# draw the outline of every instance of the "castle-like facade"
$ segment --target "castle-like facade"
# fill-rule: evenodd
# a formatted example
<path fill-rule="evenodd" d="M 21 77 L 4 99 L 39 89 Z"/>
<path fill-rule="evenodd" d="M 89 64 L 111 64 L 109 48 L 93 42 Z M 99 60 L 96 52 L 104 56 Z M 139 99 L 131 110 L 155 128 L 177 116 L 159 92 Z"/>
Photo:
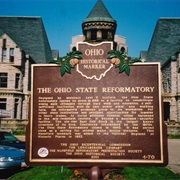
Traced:
<path fill-rule="evenodd" d="M 103 0 L 98 0 L 97 2 L 86 18 L 82 23 L 82 29 L 83 35 L 76 36 L 72 38 L 72 43 L 70 46 L 72 50 L 74 46 L 75 47 L 76 47 L 76 43 L 79 42 L 87 42 L 93 44 L 95 44 L 106 41 L 110 41 L 114 43 L 114 50 L 118 50 L 123 51 L 126 55 L 128 51 L 128 46 L 127 46 L 125 37 L 120 36 L 115 34 L 116 32 L 117 25 L 116 20 L 114 20 L 107 9 L 102 1 Z"/>
<path fill-rule="evenodd" d="M 12 17 L 4 16 L 0 18 L 0 81 L 0 128 L 10 130 L 15 129 L 24 130 L 28 121 L 29 113 L 29 97 L 31 94 L 31 65 L 38 63 L 46 63 L 52 59 L 52 53 L 47 37 L 41 17 Z"/>
<path fill-rule="evenodd" d="M 141 58 L 147 62 L 160 62 L 161 64 L 162 80 L 162 92 L 164 107 L 164 121 L 180 122 L 180 18 L 159 18 L 156 25 L 150 44 L 147 52 L 143 52 Z"/>
<path fill-rule="evenodd" d="M 59 58 L 58 51 L 52 51 L 50 47 L 44 26 L 41 17 L 4 17 L 0 17 L 0 96 L 0 128 L 8 130 L 16 129 L 19 130 L 24 130 L 28 121 L 29 115 L 29 97 L 31 94 L 31 65 L 36 63 L 41 64 L 46 63 L 53 59 L 55 60 Z M 160 18 L 157 23 L 149 48 L 146 52 L 141 52 L 140 57 L 142 61 L 151 62 L 161 62 L 162 80 L 162 91 L 164 107 L 164 120 L 180 122 L 180 42 L 179 44 L 180 36 L 180 18 Z M 126 39 L 123 37 L 115 34 L 117 26 L 116 20 L 114 20 L 101 0 L 97 0 L 97 2 L 87 17 L 82 23 L 82 29 L 83 35 L 76 36 L 72 38 L 72 42 L 70 46 L 70 50 L 76 49 L 76 42 L 87 42 L 95 44 L 106 41 L 112 41 L 114 45 L 114 50 L 119 50 L 127 54 L 128 52 L 128 47 L 126 43 Z"/>

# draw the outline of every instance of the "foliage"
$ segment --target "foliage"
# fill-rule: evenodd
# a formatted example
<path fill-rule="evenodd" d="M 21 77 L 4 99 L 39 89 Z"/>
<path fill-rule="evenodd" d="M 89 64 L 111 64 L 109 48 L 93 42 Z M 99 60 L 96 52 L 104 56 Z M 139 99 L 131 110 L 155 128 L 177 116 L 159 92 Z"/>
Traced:
<path fill-rule="evenodd" d="M 180 134 L 169 134 L 168 137 L 170 139 L 180 139 Z"/>
<path fill-rule="evenodd" d="M 65 73 L 67 73 L 71 74 L 71 68 L 75 68 L 74 67 L 78 62 L 78 60 L 82 59 L 82 55 L 81 57 L 82 53 L 79 51 L 73 51 L 68 53 L 67 54 L 67 55 L 63 57 L 60 57 L 59 60 L 53 60 L 49 63 L 54 63 L 59 64 L 60 68 L 60 72 L 61 76 L 64 76 Z M 75 63 L 71 62 L 71 60 L 74 61 L 72 60 L 77 60 L 77 62 Z"/>
<path fill-rule="evenodd" d="M 109 51 L 108 52 L 108 59 L 111 59 L 111 62 L 116 65 L 114 66 L 117 68 L 119 68 L 119 73 L 123 73 L 124 71 L 129 77 L 130 73 L 130 69 L 129 65 L 135 62 L 141 61 L 139 59 L 133 58 L 126 56 L 123 52 L 119 51 L 111 50 Z"/>
<path fill-rule="evenodd" d="M 150 180 L 154 179 L 163 180 L 167 180 L 174 179 L 172 180 L 180 179 L 180 175 L 179 174 L 175 174 L 171 171 L 166 168 L 160 167 L 124 167 L 123 171 L 122 169 L 122 174 L 124 174 L 125 179 L 130 180 L 137 180 L 135 179 L 142 180 Z"/>
<path fill-rule="evenodd" d="M 111 63 L 115 64 L 115 67 L 118 68 L 119 68 L 119 73 L 123 73 L 124 71 L 129 77 L 130 73 L 130 65 L 135 62 L 139 62 L 141 60 L 134 58 L 128 57 L 127 55 L 120 51 L 119 51 L 112 50 L 108 51 L 108 59 L 111 59 Z M 82 52 L 78 51 L 73 51 L 68 53 L 67 54 L 67 55 L 63 57 L 60 57 L 59 60 L 53 60 L 49 63 L 54 63 L 59 64 L 60 68 L 60 72 L 61 76 L 64 76 L 65 73 L 67 73 L 71 74 L 71 68 L 74 68 L 77 63 L 78 65 L 78 60 L 82 59 Z"/>
<path fill-rule="evenodd" d="M 32 168 L 31 168 L 28 170 L 20 172 L 9 178 L 9 180 L 21 180 L 19 179 L 27 180 L 31 179 L 32 180 L 53 180 L 57 179 L 64 180 L 69 180 L 69 178 L 73 176 L 73 171 L 69 169 L 66 167 L 60 166 L 37 166 Z M 63 167 L 63 171 L 62 168 L 62 167 Z"/>
<path fill-rule="evenodd" d="M 73 175 L 71 179 L 75 180 L 86 179 L 88 178 L 88 176 L 82 172 L 78 170 L 74 170 L 74 171 Z"/>
<path fill-rule="evenodd" d="M 109 178 L 113 180 L 113 177 L 117 175 L 122 175 L 122 171 L 121 173 L 122 170 L 116 170 L 109 172 Z"/>
<path fill-rule="evenodd" d="M 77 170 L 71 170 L 66 167 L 62 166 L 37 166 L 21 172 L 17 174 L 8 179 L 11 180 L 17 180 L 21 179 L 26 180 L 32 179 L 30 180 L 53 180 L 57 179 L 64 180 L 76 180 L 86 178 L 87 176 Z M 174 173 L 168 169 L 163 167 L 125 167 L 121 170 L 118 170 L 110 172 L 109 177 L 114 180 L 114 176 L 122 174 L 121 175 L 127 180 L 153 180 L 151 179 L 165 180 L 174 179 L 172 180 L 180 179 L 180 175 Z"/>
<path fill-rule="evenodd" d="M 12 129 L 11 131 L 13 135 L 25 135 L 25 131 L 15 130 L 17 129 Z"/>

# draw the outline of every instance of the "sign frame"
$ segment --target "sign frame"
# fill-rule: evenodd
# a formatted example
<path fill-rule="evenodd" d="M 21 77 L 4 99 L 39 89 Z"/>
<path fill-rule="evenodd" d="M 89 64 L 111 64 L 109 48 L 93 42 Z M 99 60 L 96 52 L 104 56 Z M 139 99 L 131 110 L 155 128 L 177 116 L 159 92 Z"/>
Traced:
<path fill-rule="evenodd" d="M 32 65 L 32 88 L 30 104 L 30 119 L 29 123 L 27 127 L 26 144 L 26 160 L 27 164 L 34 165 L 65 165 L 69 167 L 73 167 L 86 168 L 90 167 L 97 166 L 101 168 L 118 168 L 127 165 L 131 165 L 136 166 L 140 165 L 149 166 L 155 165 L 160 166 L 166 166 L 168 163 L 167 140 L 167 131 L 165 123 L 163 121 L 163 107 L 161 91 L 161 78 L 160 63 L 135 63 L 130 66 L 132 74 L 140 74 L 141 69 L 145 68 L 148 69 L 149 67 L 156 68 L 157 73 L 154 77 L 156 76 L 157 81 L 157 100 L 156 104 L 158 107 L 158 112 L 156 112 L 156 116 L 159 118 L 157 123 L 159 128 L 157 130 L 159 139 L 157 143 L 159 151 L 157 153 L 161 158 L 157 159 L 151 154 L 147 154 L 143 156 L 143 159 L 132 157 L 125 155 L 125 158 L 115 158 L 110 156 L 103 158 L 87 158 L 86 156 L 82 157 L 83 156 L 78 157 L 73 155 L 60 157 L 54 153 L 55 155 L 51 157 L 48 157 L 50 147 L 45 147 L 46 143 L 39 140 L 37 140 L 37 129 L 38 125 L 37 120 L 37 107 L 38 95 L 41 91 L 41 87 L 38 89 L 39 84 L 42 85 L 42 80 L 44 84 L 42 88 L 47 87 L 46 93 L 54 94 L 51 91 L 50 84 L 54 84 L 57 83 L 61 88 L 61 84 L 69 84 L 69 80 L 77 79 L 80 83 L 75 84 L 75 88 L 80 85 L 76 85 L 82 83 L 86 86 L 86 81 L 94 81 L 97 87 L 101 80 L 106 81 L 102 78 L 108 78 L 108 80 L 115 79 L 112 77 L 117 76 L 115 78 L 126 79 L 127 83 L 127 78 L 134 79 L 133 84 L 136 77 L 132 77 L 133 75 L 128 76 L 125 74 L 118 74 L 117 69 L 111 67 L 100 79 L 96 78 L 89 78 L 85 77 L 82 73 L 77 72 L 77 69 L 72 71 L 72 74 L 67 74 L 61 78 L 58 72 L 59 66 L 55 64 L 36 64 Z M 92 89 L 90 87 L 91 95 L 92 93 L 96 94 L 98 88 Z M 106 136 L 106 141 L 110 142 L 114 137 Z M 55 141 L 50 137 L 47 144 Z M 67 137 L 67 141 L 73 142 L 75 139 L 68 139 Z M 83 137 L 80 142 L 83 144 L 83 140 L 88 140 Z M 36 146 L 40 146 L 40 149 L 34 150 Z M 86 92 L 80 91 L 82 96 Z M 46 72 L 47 77 L 45 77 L 43 72 Z M 147 140 L 151 138 L 148 134 Z M 62 96 L 66 97 L 66 92 Z M 59 97 L 55 94 L 55 98 Z M 106 86 L 103 91 L 106 91 Z M 96 143 L 97 141 L 91 140 Z M 149 77 L 151 74 L 149 71 Z M 138 77 L 139 81 L 141 77 Z M 75 142 L 78 142 L 77 138 Z M 46 87 L 46 82 L 48 84 Z M 125 84 L 125 80 L 123 81 Z M 110 91 L 112 90 L 110 87 Z M 114 145 L 116 141 L 115 139 Z M 107 83 L 104 84 L 107 85 Z M 119 97 L 119 95 L 116 96 Z"/>

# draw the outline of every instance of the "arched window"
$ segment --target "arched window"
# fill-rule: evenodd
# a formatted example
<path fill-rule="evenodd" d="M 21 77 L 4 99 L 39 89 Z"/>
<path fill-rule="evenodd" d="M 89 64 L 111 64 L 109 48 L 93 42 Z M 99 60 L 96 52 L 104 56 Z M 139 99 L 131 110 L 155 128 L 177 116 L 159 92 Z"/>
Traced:
<path fill-rule="evenodd" d="M 72 51 L 76 51 L 78 49 L 75 47 L 76 46 L 72 47 Z"/>
<path fill-rule="evenodd" d="M 125 53 L 125 48 L 123 47 L 121 47 L 121 52 L 124 53 Z"/>

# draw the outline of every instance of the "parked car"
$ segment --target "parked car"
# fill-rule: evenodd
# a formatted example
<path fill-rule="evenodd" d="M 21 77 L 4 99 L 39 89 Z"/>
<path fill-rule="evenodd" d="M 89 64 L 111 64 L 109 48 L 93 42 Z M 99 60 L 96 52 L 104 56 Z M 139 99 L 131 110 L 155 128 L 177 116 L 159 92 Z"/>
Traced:
<path fill-rule="evenodd" d="M 12 134 L 8 132 L 2 131 L 0 131 L 0 145 L 12 146 L 13 147 L 20 149 L 25 149 L 25 142 L 20 140 L 17 138 Z"/>
<path fill-rule="evenodd" d="M 16 169 L 20 169 L 24 167 L 26 167 L 25 160 L 25 150 L 12 147 L 8 146 L 1 145 L 0 148 L 0 170 L 5 170 L 12 169 L 10 170 Z"/>

